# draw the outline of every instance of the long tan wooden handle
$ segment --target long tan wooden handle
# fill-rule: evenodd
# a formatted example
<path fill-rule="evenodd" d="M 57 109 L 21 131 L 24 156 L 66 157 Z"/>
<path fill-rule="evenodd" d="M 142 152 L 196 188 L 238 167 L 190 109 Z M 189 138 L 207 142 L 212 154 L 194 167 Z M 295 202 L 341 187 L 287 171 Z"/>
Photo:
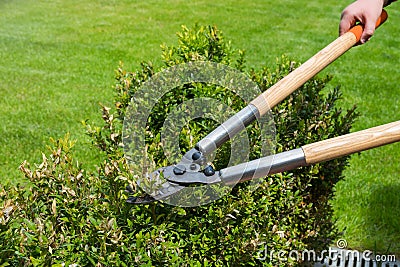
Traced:
<path fill-rule="evenodd" d="M 394 122 L 375 127 L 341 136 L 314 143 L 306 145 L 302 147 L 307 164 L 313 164 L 337 158 L 369 149 L 388 144 L 400 141 L 400 121 Z"/>
<path fill-rule="evenodd" d="M 261 116 L 265 114 L 271 108 L 275 106 L 310 79 L 356 44 L 358 42 L 360 35 L 359 30 L 363 26 L 356 26 L 350 30 L 350 31 L 339 37 L 308 60 L 299 67 L 279 81 L 251 102 L 255 106 L 256 106 Z M 387 14 L 384 9 L 381 15 L 377 22 L 377 27 L 387 19 Z M 353 29 L 358 29 L 357 31 L 353 31 Z"/>

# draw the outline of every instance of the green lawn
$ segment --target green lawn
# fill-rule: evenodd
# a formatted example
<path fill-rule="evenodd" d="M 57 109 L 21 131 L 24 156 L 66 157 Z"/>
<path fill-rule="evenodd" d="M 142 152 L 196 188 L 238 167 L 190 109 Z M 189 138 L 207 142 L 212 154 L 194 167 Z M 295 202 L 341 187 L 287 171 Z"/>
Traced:
<path fill-rule="evenodd" d="M 91 169 L 97 153 L 91 148 L 80 121 L 87 119 L 99 121 L 99 103 L 111 103 L 114 71 L 121 60 L 129 70 L 137 67 L 142 59 L 160 63 L 160 44 L 176 42 L 175 34 L 183 23 L 189 27 L 196 23 L 217 25 L 232 42 L 234 47 L 247 50 L 248 65 L 258 68 L 264 65 L 271 66 L 280 55 L 284 54 L 303 62 L 336 38 L 340 12 L 350 1 L 337 2 L 332 0 L 315 2 L 302 0 L 274 1 L 215 0 L 211 1 L 157 1 L 43 0 L 34 1 L 20 0 L 2 0 L 0 4 L 0 118 L 0 175 L 2 183 L 23 181 L 17 169 L 22 160 L 38 163 L 50 137 L 59 137 L 70 131 L 73 138 L 83 140 L 77 144 L 77 156 Z M 345 229 L 344 233 L 350 247 L 381 250 L 400 253 L 400 163 L 400 143 L 354 155 L 350 167 L 346 172 L 346 180 L 337 185 L 337 196 L 334 205 L 340 229 Z M 388 8 L 389 20 L 366 45 L 354 48 L 322 72 L 335 75 L 331 87 L 341 84 L 344 95 L 343 106 L 348 107 L 356 103 L 362 115 L 353 129 L 358 130 L 400 119 L 400 89 L 397 84 L 400 79 L 399 49 L 400 39 L 399 33 L 400 17 L 399 3 Z"/>

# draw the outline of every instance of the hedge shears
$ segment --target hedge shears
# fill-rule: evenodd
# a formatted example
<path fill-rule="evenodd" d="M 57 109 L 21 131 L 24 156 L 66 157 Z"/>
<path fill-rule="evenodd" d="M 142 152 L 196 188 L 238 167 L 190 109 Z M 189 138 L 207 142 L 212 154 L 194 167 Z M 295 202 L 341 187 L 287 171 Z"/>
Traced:
<path fill-rule="evenodd" d="M 185 188 L 201 185 L 208 185 L 223 184 L 227 185 L 239 183 L 281 172 L 330 160 L 362 151 L 384 145 L 400 141 L 400 121 L 393 122 L 364 130 L 302 146 L 302 147 L 246 162 L 216 171 L 209 161 L 209 156 L 219 147 L 256 120 L 262 116 L 310 79 L 359 42 L 364 26 L 360 24 L 355 26 L 348 32 L 339 37 L 271 87 L 253 100 L 244 108 L 224 122 L 196 144 L 194 148 L 185 153 L 180 162 L 174 165 L 160 168 L 148 175 L 149 180 L 157 184 L 157 189 L 147 195 L 139 197 L 130 196 L 126 202 L 134 204 L 145 204 L 155 201 L 162 201 L 175 196 Z M 377 27 L 387 20 L 387 14 L 384 9 L 376 24 Z M 129 193 L 134 193 L 132 189 L 128 189 Z"/>

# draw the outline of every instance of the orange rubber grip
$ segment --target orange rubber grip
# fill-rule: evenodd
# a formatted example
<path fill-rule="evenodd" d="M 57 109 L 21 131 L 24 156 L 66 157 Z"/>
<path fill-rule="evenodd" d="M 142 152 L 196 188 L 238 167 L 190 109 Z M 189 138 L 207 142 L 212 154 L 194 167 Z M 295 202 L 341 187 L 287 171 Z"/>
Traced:
<path fill-rule="evenodd" d="M 360 41 L 362 33 L 364 29 L 363 25 L 362 24 L 358 24 L 350 29 L 349 32 L 352 32 L 356 37 L 357 43 Z M 382 10 L 382 12 L 376 23 L 376 28 L 380 26 L 382 24 L 387 20 L 388 16 L 387 12 L 384 10 Z"/>

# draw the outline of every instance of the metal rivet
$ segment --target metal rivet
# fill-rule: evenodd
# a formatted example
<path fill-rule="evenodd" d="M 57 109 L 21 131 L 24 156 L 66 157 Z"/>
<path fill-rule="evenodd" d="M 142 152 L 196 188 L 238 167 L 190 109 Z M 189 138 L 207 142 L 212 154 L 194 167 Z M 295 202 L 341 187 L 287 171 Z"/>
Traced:
<path fill-rule="evenodd" d="M 192 158 L 193 160 L 197 160 L 201 158 L 201 152 L 196 152 L 192 154 Z"/>
<path fill-rule="evenodd" d="M 211 165 L 207 166 L 204 170 L 204 174 L 207 176 L 211 176 L 215 174 L 215 171 Z"/>

